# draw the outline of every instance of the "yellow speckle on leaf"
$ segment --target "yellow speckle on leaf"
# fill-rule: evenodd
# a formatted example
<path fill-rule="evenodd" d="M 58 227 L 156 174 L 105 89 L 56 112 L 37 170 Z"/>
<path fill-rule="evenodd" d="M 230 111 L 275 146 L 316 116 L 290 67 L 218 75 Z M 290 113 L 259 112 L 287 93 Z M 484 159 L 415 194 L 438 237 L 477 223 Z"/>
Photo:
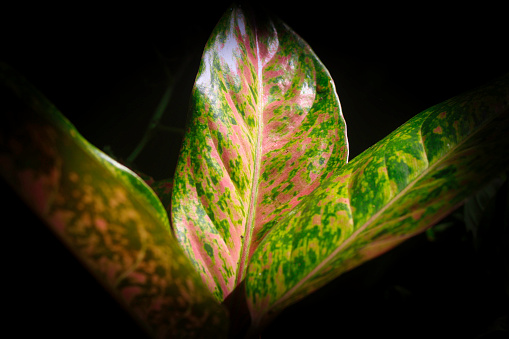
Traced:
<path fill-rule="evenodd" d="M 74 183 L 76 183 L 78 181 L 79 177 L 77 173 L 75 172 L 70 172 L 69 175 L 69 180 Z"/>

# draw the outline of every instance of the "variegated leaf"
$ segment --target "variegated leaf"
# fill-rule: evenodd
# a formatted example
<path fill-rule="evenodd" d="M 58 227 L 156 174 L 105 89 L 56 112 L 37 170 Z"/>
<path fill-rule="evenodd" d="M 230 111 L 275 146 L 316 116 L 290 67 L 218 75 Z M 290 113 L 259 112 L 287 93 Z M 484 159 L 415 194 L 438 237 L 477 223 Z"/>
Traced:
<path fill-rule="evenodd" d="M 496 175 L 509 167 L 509 74 L 490 85 L 446 101 L 419 114 L 372 147 L 338 170 L 303 202 L 288 214 L 264 240 L 252 256 L 246 279 L 246 293 L 254 327 L 262 327 L 278 312 L 345 272 L 385 252 L 408 238 L 420 233 L 456 208 L 468 197 L 490 181 Z"/>
<path fill-rule="evenodd" d="M 224 309 L 209 292 L 172 235 L 166 212 L 156 196 L 139 177 L 98 150 L 81 137 L 72 125 L 39 93 L 7 66 L 0 63 L 0 106 L 2 121 L 0 132 L 0 174 L 87 268 L 145 329 L 153 338 L 226 336 L 228 320 Z"/>
<path fill-rule="evenodd" d="M 348 150 L 345 125 L 333 82 L 328 72 L 307 44 L 282 22 L 263 14 L 256 16 L 249 10 L 235 6 L 226 12 L 214 30 L 206 46 L 193 91 L 191 104 L 192 118 L 181 152 L 176 171 L 172 201 L 172 222 L 178 239 L 204 280 L 219 300 L 223 300 L 243 278 L 249 256 L 286 210 L 291 209 L 324 180 L 330 172 L 346 163 Z"/>

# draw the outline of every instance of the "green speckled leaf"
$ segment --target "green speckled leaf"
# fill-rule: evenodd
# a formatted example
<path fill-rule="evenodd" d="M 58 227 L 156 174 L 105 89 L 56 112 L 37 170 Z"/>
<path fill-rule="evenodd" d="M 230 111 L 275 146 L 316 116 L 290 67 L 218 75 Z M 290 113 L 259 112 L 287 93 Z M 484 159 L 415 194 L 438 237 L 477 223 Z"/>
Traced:
<path fill-rule="evenodd" d="M 283 23 L 264 14 L 254 15 L 253 11 L 235 6 L 227 11 L 216 26 L 205 48 L 193 91 L 191 103 L 192 118 L 185 138 L 176 170 L 172 203 L 172 223 L 178 239 L 204 280 L 219 300 L 223 300 L 243 279 L 249 256 L 286 211 L 290 210 L 323 181 L 331 171 L 346 163 L 348 150 L 345 125 L 333 82 L 328 72 L 307 44 Z"/>
<path fill-rule="evenodd" d="M 227 319 L 226 312 L 210 293 L 179 246 L 171 232 L 166 212 L 156 196 L 144 182 L 132 172 L 108 157 L 83 139 L 69 122 L 39 93 L 7 66 L 0 63 L 0 108 L 2 120 L 0 130 L 0 174 L 89 270 L 154 338 L 227 336 Z"/>
<path fill-rule="evenodd" d="M 448 214 L 495 176 L 509 167 L 509 74 L 490 85 L 446 101 L 419 114 L 349 163 L 338 170 L 303 202 L 289 213 L 264 240 L 252 256 L 246 279 L 246 291 L 254 328 L 265 325 L 278 312 L 345 272 L 383 253 L 406 239 L 423 231 Z"/>

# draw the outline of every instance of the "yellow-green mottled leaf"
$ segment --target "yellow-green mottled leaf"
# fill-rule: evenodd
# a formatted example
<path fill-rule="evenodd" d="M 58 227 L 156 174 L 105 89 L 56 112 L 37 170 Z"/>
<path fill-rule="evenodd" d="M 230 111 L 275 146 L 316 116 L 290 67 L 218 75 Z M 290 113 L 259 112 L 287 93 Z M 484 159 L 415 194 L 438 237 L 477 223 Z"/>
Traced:
<path fill-rule="evenodd" d="M 254 327 L 264 326 L 275 314 L 345 272 L 381 254 L 407 239 L 423 231 L 448 214 L 495 176 L 509 168 L 509 74 L 491 84 L 439 104 L 417 115 L 385 138 L 338 170 L 286 216 L 260 245 L 252 257 L 246 279 L 246 292 Z"/>
<path fill-rule="evenodd" d="M 177 237 L 203 279 L 220 301 L 227 297 L 243 279 L 249 257 L 286 211 L 290 210 L 323 181 L 332 170 L 346 163 L 348 150 L 345 125 L 333 82 L 329 73 L 308 45 L 284 23 L 263 13 L 235 6 L 226 11 L 208 40 L 193 90 L 191 102 L 192 119 L 182 147 L 176 171 L 172 201 L 172 223 Z"/>
<path fill-rule="evenodd" d="M 88 143 L 62 115 L 35 89 L 6 65 L 0 63 L 0 106 L 1 116 L 0 139 L 0 174 L 89 270 L 147 331 L 153 338 L 188 337 L 225 337 L 227 332 L 227 313 L 207 289 L 172 235 L 165 210 L 151 189 L 136 175 Z"/>

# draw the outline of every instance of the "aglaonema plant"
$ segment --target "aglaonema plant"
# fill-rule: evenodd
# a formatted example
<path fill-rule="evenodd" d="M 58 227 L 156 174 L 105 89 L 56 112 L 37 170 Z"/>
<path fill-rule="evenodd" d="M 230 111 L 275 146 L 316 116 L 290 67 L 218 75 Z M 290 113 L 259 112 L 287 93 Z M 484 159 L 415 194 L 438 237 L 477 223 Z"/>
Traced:
<path fill-rule="evenodd" d="M 153 338 L 182 337 L 233 337 L 256 336 L 283 310 L 344 273 L 385 252 L 427 229 L 461 205 L 465 200 L 509 167 L 509 118 L 509 76 L 505 76 L 492 83 L 446 101 L 420 113 L 350 162 L 345 123 L 332 77 L 305 41 L 278 19 L 244 6 L 233 5 L 222 17 L 207 42 L 191 97 L 190 118 L 174 177 L 171 204 L 164 206 L 157 197 L 168 193 L 166 185 L 149 187 L 140 177 L 87 142 L 47 99 L 6 65 L 1 66 L 3 124 L 0 136 L 0 172 L 11 186 L 145 330 Z"/>

